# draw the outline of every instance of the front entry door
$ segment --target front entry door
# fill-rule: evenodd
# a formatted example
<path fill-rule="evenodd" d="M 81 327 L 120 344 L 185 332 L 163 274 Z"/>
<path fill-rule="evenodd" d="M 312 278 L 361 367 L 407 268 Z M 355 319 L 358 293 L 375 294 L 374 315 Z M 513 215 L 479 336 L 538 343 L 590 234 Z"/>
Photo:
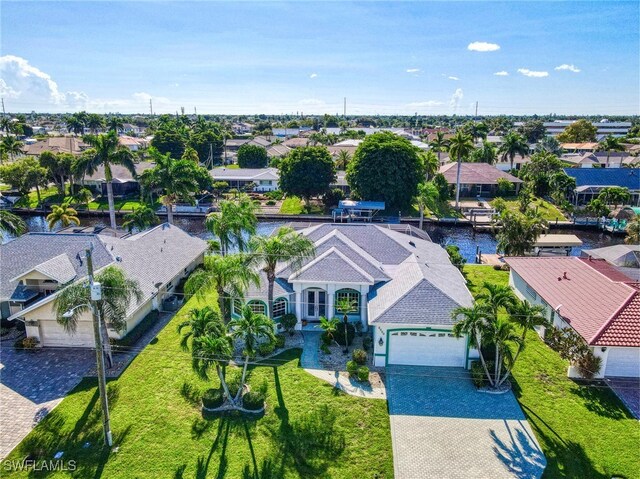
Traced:
<path fill-rule="evenodd" d="M 322 316 L 326 316 L 326 292 L 322 290 L 307 290 L 306 297 L 307 301 L 306 308 L 306 313 L 307 319 L 312 320 L 318 320 Z"/>

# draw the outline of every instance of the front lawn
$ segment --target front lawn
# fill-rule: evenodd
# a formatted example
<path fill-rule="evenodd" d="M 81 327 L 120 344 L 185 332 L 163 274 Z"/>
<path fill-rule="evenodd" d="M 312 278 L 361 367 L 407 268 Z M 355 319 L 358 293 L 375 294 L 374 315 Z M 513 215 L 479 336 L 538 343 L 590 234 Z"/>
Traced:
<path fill-rule="evenodd" d="M 291 196 L 283 200 L 279 213 L 284 214 L 289 214 L 293 215 L 306 214 L 323 214 L 324 212 L 323 208 L 317 204 L 311 203 L 309 208 L 306 207 L 303 200 L 295 196 Z"/>
<path fill-rule="evenodd" d="M 299 368 L 300 350 L 289 350 L 250 371 L 249 383 L 257 388 L 265 381 L 268 387 L 266 414 L 253 420 L 235 416 L 204 418 L 199 409 L 198 397 L 207 387 L 217 387 L 217 381 L 204 382 L 191 371 L 190 353 L 180 350 L 176 327 L 189 309 L 205 303 L 215 305 L 215 294 L 210 294 L 206 299 L 192 298 L 118 379 L 109 382 L 112 427 L 116 448 L 109 453 L 100 447 L 101 435 L 99 404 L 94 380 L 86 379 L 51 413 L 42 421 L 8 458 L 20 459 L 31 453 L 50 460 L 57 451 L 64 451 L 64 460 L 76 460 L 78 469 L 73 476 L 115 478 L 294 478 L 304 477 L 363 478 L 390 478 L 393 474 L 392 450 L 386 401 L 363 399 L 345 395 Z M 27 477 L 27 473 L 17 473 L 8 477 Z M 68 477 L 66 473 L 59 472 L 50 476 Z"/>
<path fill-rule="evenodd" d="M 514 369 L 513 390 L 540 443 L 548 462 L 543 478 L 609 478 L 614 475 L 631 479 L 640 477 L 640 462 L 637 457 L 640 446 L 640 424 L 630 415 L 616 396 L 600 381 L 588 386 L 570 379 L 566 376 L 568 363 L 562 359 L 535 334 L 529 333 L 525 348 Z M 504 284 L 508 284 L 508 272 L 494 270 L 492 266 L 466 265 L 464 271 L 474 296 L 479 292 L 483 281 Z"/>
<path fill-rule="evenodd" d="M 567 221 L 565 215 L 553 204 L 541 198 L 534 198 L 529 204 L 529 208 L 537 211 L 541 216 L 544 219 L 551 222 L 558 220 L 559 221 Z M 514 199 L 505 200 L 508 211 L 519 212 L 519 202 Z"/>

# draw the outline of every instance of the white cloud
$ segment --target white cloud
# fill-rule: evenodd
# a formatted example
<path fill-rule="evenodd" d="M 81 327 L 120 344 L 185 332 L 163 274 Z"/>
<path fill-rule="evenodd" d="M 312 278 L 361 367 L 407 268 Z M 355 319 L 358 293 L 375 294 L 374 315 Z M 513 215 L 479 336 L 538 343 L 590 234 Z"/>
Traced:
<path fill-rule="evenodd" d="M 417 73 L 421 71 L 419 68 L 410 68 L 405 71 L 408 73 Z"/>
<path fill-rule="evenodd" d="M 83 92 L 70 91 L 65 93 L 65 104 L 72 110 L 82 110 L 86 109 L 89 102 L 89 98 L 87 94 Z"/>
<path fill-rule="evenodd" d="M 555 66 L 555 70 L 559 71 L 564 70 L 570 71 L 575 73 L 579 73 L 581 70 L 572 64 L 563 64 L 556 67 Z"/>
<path fill-rule="evenodd" d="M 486 52 L 496 51 L 500 49 L 500 47 L 498 44 L 485 42 L 480 42 L 476 41 L 469 44 L 467 48 L 471 51 Z"/>
<path fill-rule="evenodd" d="M 417 108 L 433 108 L 435 107 L 444 105 L 444 103 L 440 101 L 432 100 L 427 100 L 429 101 L 415 102 L 409 103 L 407 106 L 412 109 Z"/>
<path fill-rule="evenodd" d="M 321 100 L 314 98 L 307 98 L 299 101 L 298 104 L 301 106 L 313 106 L 317 107 L 326 105 L 325 104 L 325 102 Z"/>
<path fill-rule="evenodd" d="M 537 78 L 548 77 L 549 73 L 545 71 L 533 71 L 525 68 L 521 68 L 517 70 L 517 71 L 523 75 L 529 77 L 533 77 Z"/>
<path fill-rule="evenodd" d="M 11 98 L 18 100 L 24 100 L 33 103 L 44 103 L 52 105 L 56 105 L 63 104 L 65 100 L 65 95 L 59 91 L 57 83 L 47 74 L 30 64 L 26 59 L 12 55 L 0 56 L 0 76 L 3 80 L 1 87 L 3 94 Z"/>
<path fill-rule="evenodd" d="M 450 100 L 450 106 L 453 111 L 456 112 L 459 106 L 459 105 L 463 98 L 463 90 L 459 87 L 453 94 Z"/>
<path fill-rule="evenodd" d="M 507 76 L 510 74 L 506 71 L 499 71 L 494 73 L 495 76 Z"/>
<path fill-rule="evenodd" d="M 317 73 L 313 73 L 308 77 L 311 79 L 313 79 L 317 77 L 318 75 Z"/>
<path fill-rule="evenodd" d="M 459 79 L 459 78 L 454 76 L 448 76 L 448 79 L 456 81 L 460 80 Z"/>

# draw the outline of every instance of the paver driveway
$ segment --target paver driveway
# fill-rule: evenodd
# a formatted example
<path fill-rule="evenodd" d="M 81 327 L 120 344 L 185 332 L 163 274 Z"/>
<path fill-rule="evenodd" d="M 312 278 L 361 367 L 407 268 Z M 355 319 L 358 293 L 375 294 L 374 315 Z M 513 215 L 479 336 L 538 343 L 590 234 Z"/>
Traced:
<path fill-rule="evenodd" d="M 4 341 L 0 347 L 0 459 L 4 458 L 33 428 L 48 412 L 56 406 L 73 387 L 77 385 L 84 375 L 95 363 L 95 352 L 87 349 L 70 349 L 62 348 L 42 349 L 34 352 L 16 351 L 10 342 Z"/>
<path fill-rule="evenodd" d="M 469 478 L 490 479 L 513 478 L 532 479 L 540 477 L 546 464 L 545 458 L 529 425 L 512 393 L 494 395 L 476 392 L 466 371 L 458 368 L 389 366 L 387 372 L 387 390 L 389 405 L 394 458 L 395 476 L 404 479 L 432 478 L 437 479 Z"/>

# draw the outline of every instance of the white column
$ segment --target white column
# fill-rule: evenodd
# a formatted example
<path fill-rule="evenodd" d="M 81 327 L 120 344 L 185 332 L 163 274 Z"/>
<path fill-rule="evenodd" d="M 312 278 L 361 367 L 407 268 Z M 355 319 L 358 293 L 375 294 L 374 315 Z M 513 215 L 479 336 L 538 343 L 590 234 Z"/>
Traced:
<path fill-rule="evenodd" d="M 328 318 L 332 318 L 336 315 L 334 310 L 336 286 L 335 284 L 327 284 L 327 300 L 326 309 L 327 307 L 326 316 Z"/>
<path fill-rule="evenodd" d="M 359 288 L 360 294 L 360 319 L 363 327 L 363 331 L 367 331 L 368 326 L 367 315 L 368 317 L 367 307 L 367 303 L 366 296 L 368 292 L 368 286 L 364 285 Z"/>
<path fill-rule="evenodd" d="M 298 321 L 295 328 L 300 329 L 302 328 L 301 324 L 303 309 L 302 305 L 303 301 L 303 293 L 299 284 L 294 284 L 294 290 L 295 312 Z"/>

